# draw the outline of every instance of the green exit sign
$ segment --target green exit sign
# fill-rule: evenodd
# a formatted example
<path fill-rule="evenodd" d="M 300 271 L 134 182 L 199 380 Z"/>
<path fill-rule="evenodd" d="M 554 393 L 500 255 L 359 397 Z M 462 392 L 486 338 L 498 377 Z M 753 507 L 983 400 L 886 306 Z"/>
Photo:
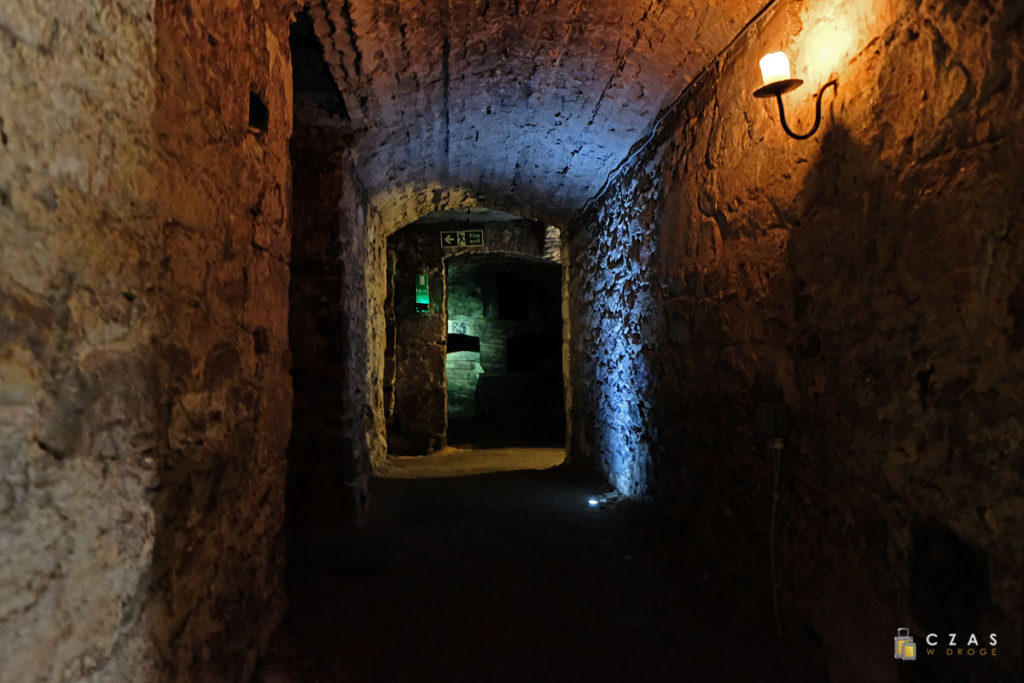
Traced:
<path fill-rule="evenodd" d="M 430 298 L 429 297 L 429 283 L 427 274 L 417 274 L 416 278 L 415 299 L 415 311 L 418 313 L 425 313 L 429 311 Z"/>
<path fill-rule="evenodd" d="M 444 248 L 452 248 L 472 246 L 484 246 L 484 240 L 483 230 L 466 230 L 462 231 L 441 231 L 441 243 Z"/>

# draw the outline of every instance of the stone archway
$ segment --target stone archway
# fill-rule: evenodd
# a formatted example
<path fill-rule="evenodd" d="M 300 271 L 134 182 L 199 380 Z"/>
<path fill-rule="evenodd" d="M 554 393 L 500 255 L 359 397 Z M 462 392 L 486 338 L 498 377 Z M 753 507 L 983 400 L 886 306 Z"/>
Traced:
<path fill-rule="evenodd" d="M 446 359 L 450 333 L 459 334 L 452 324 L 473 328 L 485 335 L 483 354 L 488 373 L 483 386 L 503 395 L 525 391 L 534 379 L 545 385 L 538 395 L 552 398 L 541 403 L 551 409 L 554 428 L 546 429 L 558 446 L 564 438 L 564 404 L 562 380 L 562 274 L 558 259 L 560 247 L 553 244 L 549 226 L 498 212 L 478 211 L 464 215 L 459 212 L 436 212 L 391 235 L 388 241 L 388 294 L 385 302 L 386 342 L 383 388 L 389 452 L 402 455 L 421 455 L 445 447 L 451 423 L 447 411 L 449 370 L 461 372 Z M 475 317 L 462 310 L 458 323 L 450 316 L 453 304 L 473 306 L 467 292 L 453 300 L 451 273 L 468 274 L 467 268 L 475 274 L 487 273 L 487 297 L 475 299 L 484 308 Z M 504 401 L 494 396 L 480 403 L 483 413 L 507 411 L 517 405 L 524 411 L 529 399 Z M 526 366 L 534 359 L 530 343 L 545 334 L 549 357 L 543 370 Z M 520 304 L 521 311 L 511 312 L 512 303 Z M 469 392 L 476 390 L 477 372 Z M 548 422 L 528 410 L 538 421 Z M 522 288 L 510 286 L 516 280 Z"/>

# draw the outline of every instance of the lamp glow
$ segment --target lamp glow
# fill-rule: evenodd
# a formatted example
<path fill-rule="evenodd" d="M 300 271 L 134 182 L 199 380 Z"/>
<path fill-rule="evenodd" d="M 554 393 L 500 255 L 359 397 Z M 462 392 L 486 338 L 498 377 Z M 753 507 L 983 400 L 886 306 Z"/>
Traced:
<path fill-rule="evenodd" d="M 752 93 L 756 97 L 761 98 L 774 97 L 778 105 L 781 125 L 786 134 L 798 140 L 803 140 L 812 136 L 817 130 L 821 121 L 821 99 L 825 89 L 832 87 L 834 93 L 837 89 L 837 81 L 833 79 L 821 87 L 815 100 L 815 121 L 809 132 L 802 134 L 792 132 L 787 123 L 781 95 L 798 87 L 804 82 L 800 79 L 791 77 L 789 61 L 784 52 L 775 52 L 764 55 L 760 60 L 759 64 L 764 84 Z"/>
<path fill-rule="evenodd" d="M 764 55 L 761 59 L 759 63 L 764 85 L 768 85 L 782 81 L 791 79 L 789 61 L 784 52 L 775 52 Z"/>
<path fill-rule="evenodd" d="M 598 500 L 594 498 L 590 498 L 589 500 L 588 498 L 588 504 L 593 507 L 598 505 L 599 501 Z"/>

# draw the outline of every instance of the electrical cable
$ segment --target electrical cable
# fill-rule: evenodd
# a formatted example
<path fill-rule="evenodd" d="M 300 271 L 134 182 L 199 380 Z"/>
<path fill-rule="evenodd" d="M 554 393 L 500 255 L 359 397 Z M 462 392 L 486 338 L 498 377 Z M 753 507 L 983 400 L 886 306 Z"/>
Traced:
<path fill-rule="evenodd" d="M 770 565 L 773 608 L 777 633 L 780 643 L 783 642 L 783 637 L 778 598 L 778 586 L 776 552 L 776 521 L 777 503 L 780 497 L 779 486 L 781 463 L 781 455 L 784 445 L 783 439 L 777 438 L 772 441 L 771 447 L 772 451 L 772 497 L 770 519 Z"/>
<path fill-rule="evenodd" d="M 660 131 L 661 126 L 668 117 L 675 112 L 677 108 L 689 93 L 692 87 L 713 64 L 718 64 L 722 56 L 748 28 L 763 16 L 777 0 L 769 0 L 743 27 L 715 57 L 680 93 L 669 106 L 662 110 L 655 122 L 648 137 L 638 144 L 634 146 L 624 159 L 610 171 L 605 181 L 597 193 L 585 202 L 578 214 L 584 214 L 594 202 L 604 195 L 613 180 L 623 168 L 632 163 L 639 154 L 653 141 Z"/>

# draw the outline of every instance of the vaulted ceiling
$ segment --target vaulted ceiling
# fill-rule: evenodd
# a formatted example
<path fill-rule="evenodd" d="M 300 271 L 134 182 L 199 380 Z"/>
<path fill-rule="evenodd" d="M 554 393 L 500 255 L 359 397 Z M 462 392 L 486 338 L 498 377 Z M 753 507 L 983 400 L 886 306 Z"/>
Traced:
<path fill-rule="evenodd" d="M 530 214 L 557 222 L 567 219 L 600 189 L 609 173 L 650 130 L 658 115 L 765 4 L 764 0 L 456 0 L 324 0 L 310 7 L 313 26 L 354 128 L 362 129 L 355 142 L 361 178 L 372 195 L 409 187 L 460 187 L 496 206 L 530 207 Z"/>

